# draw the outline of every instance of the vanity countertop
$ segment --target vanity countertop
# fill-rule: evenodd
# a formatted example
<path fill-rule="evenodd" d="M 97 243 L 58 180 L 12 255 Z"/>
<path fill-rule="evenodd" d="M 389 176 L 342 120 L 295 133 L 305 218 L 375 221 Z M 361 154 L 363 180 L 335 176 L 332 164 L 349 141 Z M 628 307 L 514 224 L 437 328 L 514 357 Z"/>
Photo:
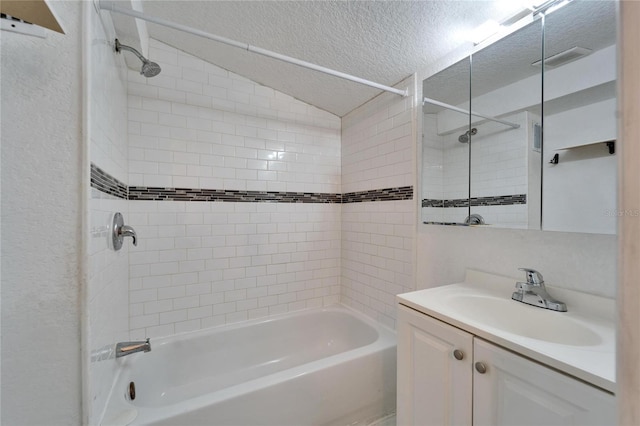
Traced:
<path fill-rule="evenodd" d="M 566 373 L 615 394 L 615 345 L 614 300 L 548 286 L 549 293 L 567 304 L 568 312 L 556 312 L 511 300 L 516 280 L 476 271 L 468 271 L 465 282 L 401 294 L 396 297 L 399 303 L 435 318 L 541 363 Z"/>

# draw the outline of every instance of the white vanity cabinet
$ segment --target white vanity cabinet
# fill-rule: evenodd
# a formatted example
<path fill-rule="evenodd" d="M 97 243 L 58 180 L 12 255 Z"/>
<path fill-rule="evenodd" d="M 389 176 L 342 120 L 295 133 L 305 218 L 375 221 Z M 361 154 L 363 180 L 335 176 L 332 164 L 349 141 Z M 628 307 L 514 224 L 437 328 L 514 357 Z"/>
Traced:
<path fill-rule="evenodd" d="M 472 416 L 472 377 L 473 335 L 401 305 L 398 311 L 397 326 L 398 351 L 397 356 L 397 425 L 470 425 Z"/>
<path fill-rule="evenodd" d="M 458 328 L 399 304 L 397 329 L 398 335 L 398 389 L 397 426 L 414 425 L 589 425 L 615 425 L 615 399 L 612 394 L 486 341 Z"/>

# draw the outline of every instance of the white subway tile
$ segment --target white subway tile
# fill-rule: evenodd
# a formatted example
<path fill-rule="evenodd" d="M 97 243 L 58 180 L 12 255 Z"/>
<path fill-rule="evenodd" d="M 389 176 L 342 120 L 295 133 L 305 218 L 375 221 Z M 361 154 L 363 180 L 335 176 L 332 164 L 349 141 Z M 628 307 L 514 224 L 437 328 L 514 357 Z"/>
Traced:
<path fill-rule="evenodd" d="M 159 325 L 159 319 L 158 314 L 152 314 L 150 315 L 135 316 L 130 318 L 130 328 L 133 329 L 142 328 Z"/>
<path fill-rule="evenodd" d="M 213 305 L 219 304 L 225 301 L 224 292 L 216 292 L 214 293 L 208 293 L 199 295 L 199 300 L 200 306 Z"/>
<path fill-rule="evenodd" d="M 152 301 L 144 303 L 144 311 L 145 315 L 153 314 L 161 312 L 165 312 L 173 310 L 173 304 L 171 300 L 160 300 L 158 301 Z"/>
<path fill-rule="evenodd" d="M 171 299 L 185 297 L 186 294 L 186 290 L 185 286 L 173 286 L 171 287 L 162 288 L 158 289 L 158 300 Z"/>

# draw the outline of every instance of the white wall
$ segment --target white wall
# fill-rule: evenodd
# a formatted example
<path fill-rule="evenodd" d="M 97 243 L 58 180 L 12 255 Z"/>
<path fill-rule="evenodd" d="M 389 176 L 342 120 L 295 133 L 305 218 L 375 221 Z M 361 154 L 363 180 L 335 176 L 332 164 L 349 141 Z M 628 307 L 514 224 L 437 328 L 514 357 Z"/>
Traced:
<path fill-rule="evenodd" d="M 149 201 L 131 200 L 129 222 L 138 232 L 139 246 L 130 249 L 130 326 L 132 339 L 166 335 L 295 310 L 335 303 L 339 298 L 340 252 L 340 204 L 305 203 Z M 133 186 L 152 186 L 204 189 L 338 193 L 340 189 L 340 118 L 198 59 L 152 39 L 149 56 L 161 64 L 163 71 L 156 77 L 147 79 L 129 71 L 129 184 Z"/>
<path fill-rule="evenodd" d="M 466 267 L 519 279 L 521 275 L 520 267 L 529 267 L 540 271 L 549 285 L 571 289 L 611 298 L 616 296 L 616 236 L 610 235 L 552 232 L 527 230 L 493 229 L 473 227 L 447 227 L 428 225 L 420 225 L 417 247 L 419 259 L 417 277 L 418 288 L 428 288 L 463 281 Z"/>
<path fill-rule="evenodd" d="M 51 32 L 43 39 L 5 32 L 1 35 L 2 135 L 2 287 L 2 425 L 72 425 L 81 423 L 81 388 L 80 303 L 81 285 L 80 266 L 82 214 L 81 59 L 81 2 L 54 2 L 53 6 L 67 33 L 63 35 Z"/>
<path fill-rule="evenodd" d="M 351 203 L 342 205 L 342 250 L 341 297 L 342 302 L 351 306 L 390 327 L 395 328 L 395 294 L 414 290 L 414 247 L 416 206 L 415 199 L 409 200 Z M 382 94 L 342 118 L 342 145 L 343 193 L 406 186 L 415 186 L 416 118 L 415 93 L 415 77 L 411 77 L 395 86 L 401 88 L 408 88 L 412 96 L 404 98 L 391 94 Z"/>
<path fill-rule="evenodd" d="M 84 422 L 90 424 L 99 424 L 120 363 L 115 360 L 113 351 L 116 342 L 129 340 L 128 280 L 130 239 L 126 241 L 121 250 L 116 252 L 111 246 L 109 229 L 114 212 L 122 212 L 125 220 L 129 220 L 127 200 L 110 195 L 93 188 L 87 188 L 89 203 L 88 284 L 85 303 L 87 307 L 85 333 L 86 362 Z M 128 169 L 126 68 L 122 56 L 115 53 L 114 46 L 115 33 L 109 13 L 103 11 L 99 14 L 90 4 L 85 10 L 87 30 L 85 38 L 90 56 L 87 60 L 88 91 L 87 95 L 89 112 L 88 129 L 90 162 L 126 185 L 128 181 Z"/>

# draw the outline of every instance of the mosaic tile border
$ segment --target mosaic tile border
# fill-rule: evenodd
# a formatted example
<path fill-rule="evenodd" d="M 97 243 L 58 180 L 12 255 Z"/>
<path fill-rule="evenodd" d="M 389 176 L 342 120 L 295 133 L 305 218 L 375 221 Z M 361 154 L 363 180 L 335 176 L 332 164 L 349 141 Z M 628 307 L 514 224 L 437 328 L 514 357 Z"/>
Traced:
<path fill-rule="evenodd" d="M 169 188 L 149 187 L 129 187 L 129 200 L 138 200 L 171 201 L 230 202 L 267 202 L 290 203 L 340 203 L 340 194 L 319 193 L 285 192 L 225 190 L 205 189 Z"/>
<path fill-rule="evenodd" d="M 399 200 L 408 200 L 413 199 L 413 186 L 405 186 L 403 187 L 398 187 L 375 190 L 356 192 L 351 192 L 342 194 L 342 203 L 352 203 L 378 201 Z"/>
<path fill-rule="evenodd" d="M 356 192 L 351 192 L 343 194 L 335 193 L 282 192 L 274 191 L 252 191 L 182 188 L 148 187 L 132 186 L 128 187 L 92 163 L 91 168 L 91 186 L 105 193 L 121 198 L 131 200 L 166 201 L 222 202 L 265 202 L 288 203 L 333 203 L 337 204 L 365 202 L 409 200 L 413 198 L 413 186 L 398 187 Z"/>
<path fill-rule="evenodd" d="M 422 207 L 433 207 L 442 208 L 487 206 L 510 205 L 526 204 L 526 194 L 515 194 L 513 195 L 481 197 L 474 197 L 470 199 L 447 199 L 443 200 L 433 199 L 422 199 Z"/>
<path fill-rule="evenodd" d="M 91 187 L 92 187 L 104 193 L 123 199 L 128 199 L 128 187 L 123 183 L 98 167 L 93 163 L 91 163 L 90 177 Z"/>

